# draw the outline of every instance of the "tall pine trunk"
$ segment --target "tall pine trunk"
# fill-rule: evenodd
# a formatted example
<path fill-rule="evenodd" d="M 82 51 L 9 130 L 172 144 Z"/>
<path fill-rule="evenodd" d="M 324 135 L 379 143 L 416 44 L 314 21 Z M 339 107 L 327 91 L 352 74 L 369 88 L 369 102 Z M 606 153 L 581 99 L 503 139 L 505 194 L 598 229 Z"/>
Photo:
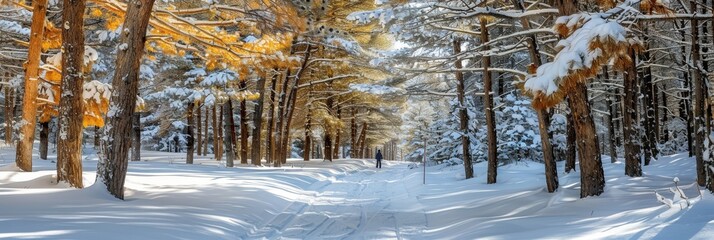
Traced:
<path fill-rule="evenodd" d="M 356 157 L 358 141 L 357 136 L 357 131 L 356 114 L 357 112 L 355 108 L 352 108 L 351 112 L 352 117 L 350 125 L 350 158 Z"/>
<path fill-rule="evenodd" d="M 5 143 L 9 145 L 13 143 L 13 136 L 14 130 L 13 132 L 14 118 L 14 107 L 15 103 L 14 98 L 15 89 L 9 86 L 5 87 Z M 9 78 L 9 73 L 5 73 L 6 78 Z"/>
<path fill-rule="evenodd" d="M 224 105 L 223 110 L 225 129 L 225 133 L 222 138 L 225 147 L 226 161 L 226 167 L 234 167 L 234 160 L 236 156 L 235 151 L 236 142 L 235 129 L 235 123 L 233 115 L 233 109 L 232 100 L 229 98 L 227 102 Z"/>
<path fill-rule="evenodd" d="M 203 109 L 205 109 L 204 116 L 204 141 L 202 142 L 203 146 L 203 156 L 207 156 L 208 150 L 209 130 L 209 107 L 207 106 Z"/>
<path fill-rule="evenodd" d="M 492 184 L 497 182 L 497 171 L 498 163 L 497 148 L 498 144 L 496 136 L 496 131 L 495 116 L 492 91 L 492 78 L 489 70 L 491 62 L 490 58 L 487 54 L 482 57 L 482 65 L 484 69 L 483 77 L 484 83 L 484 93 L 485 91 L 484 100 L 487 130 L 488 148 L 488 160 L 487 183 Z M 481 44 L 489 42 L 489 34 L 486 19 L 482 17 L 479 21 L 480 23 L 481 35 Z M 491 47 L 485 46 L 483 51 L 488 51 Z"/>
<path fill-rule="evenodd" d="M 117 52 L 116 70 L 112 80 L 112 86 L 114 90 L 111 97 L 110 109 L 117 109 L 107 115 L 108 125 L 105 129 L 107 138 L 105 153 L 107 157 L 98 163 L 98 176 L 107 187 L 108 191 L 117 198 L 124 199 L 124 185 L 128 162 L 128 153 L 130 145 L 130 137 L 126 134 L 132 130 L 131 117 L 134 112 L 137 98 L 140 63 L 144 49 L 146 32 L 154 0 L 136 0 L 127 4 L 123 30 L 119 42 L 122 47 Z"/>
<path fill-rule="evenodd" d="M 219 109 L 217 119 L 217 125 L 214 126 L 214 132 L 217 132 L 217 138 L 214 142 L 214 147 L 217 151 L 218 156 L 217 154 L 216 160 L 222 160 L 224 151 L 223 152 L 224 144 L 224 128 L 225 130 L 224 123 L 224 104 L 220 106 L 219 105 Z M 214 114 L 216 113 L 214 110 Z"/>
<path fill-rule="evenodd" d="M 141 157 L 141 124 L 140 120 L 142 115 L 138 112 L 137 112 L 133 114 L 132 119 L 133 134 L 132 141 L 133 141 L 131 145 L 132 147 L 132 155 L 131 153 L 132 158 L 131 161 L 140 161 Z"/>
<path fill-rule="evenodd" d="M 546 184 L 548 192 L 555 192 L 559 185 L 557 174 L 557 168 L 551 143 L 551 138 L 549 132 L 550 118 L 546 109 L 536 109 L 539 122 L 539 133 L 541 140 L 541 145 L 543 153 L 546 179 Z M 531 34 L 526 37 L 526 42 L 528 46 L 529 53 L 534 69 L 536 69 L 542 64 L 535 34 Z M 523 12 L 526 10 L 522 0 L 512 0 L 515 8 Z M 521 21 L 522 26 L 526 29 L 530 29 L 530 23 L 527 18 L 522 18 Z"/>
<path fill-rule="evenodd" d="M 58 125 L 60 129 L 57 147 L 57 175 L 58 181 L 67 181 L 72 187 L 83 188 L 82 175 L 82 155 L 83 119 L 84 107 L 82 98 L 84 79 L 84 30 L 83 19 L 85 7 L 85 1 L 64 0 L 62 15 L 64 26 L 62 30 L 62 68 L 61 97 L 59 103 Z"/>
<path fill-rule="evenodd" d="M 261 164 L 261 146 L 262 142 L 261 139 L 263 116 L 262 118 L 263 113 L 265 94 L 265 85 L 266 81 L 265 77 L 261 77 L 258 81 L 257 85 L 257 90 L 260 94 L 254 109 L 254 113 L 253 117 L 254 127 L 252 135 L 251 152 L 251 158 L 252 164 L 257 166 Z"/>
<path fill-rule="evenodd" d="M 639 135 L 636 127 L 638 93 L 636 88 L 637 82 L 636 57 L 634 51 L 635 50 L 630 50 L 629 54 L 633 62 L 625 67 L 624 91 L 625 95 L 623 109 L 623 134 L 624 142 L 625 164 L 625 175 L 632 177 L 637 177 L 642 176 Z"/>
<path fill-rule="evenodd" d="M 311 114 L 312 108 L 310 103 L 308 103 L 306 107 L 307 111 L 306 120 L 304 128 L 305 134 L 304 138 L 303 159 L 305 161 L 309 161 L 310 159 L 311 152 L 312 146 L 312 139 L 311 134 L 312 136 L 311 127 Z"/>
<path fill-rule="evenodd" d="M 611 93 L 611 87 L 608 87 L 608 94 L 605 96 L 608 113 L 606 117 L 606 122 L 608 129 L 608 141 L 611 163 L 617 162 L 617 149 L 615 141 L 616 133 L 613 120 L 615 113 L 614 102 L 613 104 L 612 97 L 609 93 Z M 602 75 L 604 80 L 609 82 L 610 78 L 609 73 L 607 66 L 604 66 L 602 71 L 603 71 Z"/>
<path fill-rule="evenodd" d="M 277 80 L 280 75 L 276 73 L 272 78 L 271 83 L 271 90 L 268 111 L 269 109 L 268 116 L 267 142 L 266 147 L 267 147 L 266 152 L 266 160 L 267 164 L 272 163 L 274 157 L 275 149 L 274 142 L 275 144 L 274 137 L 276 136 L 273 132 L 275 128 L 275 99 L 277 90 Z"/>
<path fill-rule="evenodd" d="M 38 82 L 40 57 L 42 45 L 46 14 L 47 0 L 32 0 L 33 10 L 28 55 L 25 65 L 25 84 L 22 106 L 21 123 L 19 133 L 20 138 L 16 150 L 16 165 L 23 171 L 32 172 L 32 150 L 34 139 L 37 114 L 37 105 L 36 101 L 38 93 Z"/>
<path fill-rule="evenodd" d="M 247 103 L 244 97 L 240 102 L 240 113 L 239 111 L 240 117 L 240 155 L 241 161 L 240 159 L 241 164 L 248 164 L 248 140 L 249 134 L 248 130 L 247 107 Z M 240 90 L 247 90 L 247 84 L 245 79 L 240 82 Z"/>
<path fill-rule="evenodd" d="M 194 147 L 195 143 L 194 138 L 194 126 L 195 122 L 194 113 L 195 104 L 193 100 L 189 100 L 187 106 L 187 111 L 186 115 L 187 121 L 187 147 L 186 164 L 193 164 Z"/>
<path fill-rule="evenodd" d="M 576 136 L 574 120 L 571 109 L 566 115 L 566 152 L 565 172 L 568 173 L 573 170 L 575 170 L 576 160 Z"/>
<path fill-rule="evenodd" d="M 49 122 L 41 122 L 40 141 L 39 152 L 40 150 L 40 159 L 47 160 L 48 149 L 49 141 Z"/>
<path fill-rule="evenodd" d="M 200 104 L 196 110 L 196 130 L 197 140 L 196 144 L 197 152 L 197 156 L 201 156 L 202 154 L 202 143 L 203 139 L 202 132 L 202 114 Z"/>
<path fill-rule="evenodd" d="M 694 67 L 692 73 L 692 81 L 694 97 L 693 105 L 694 105 L 693 115 L 694 127 L 694 153 L 696 161 L 697 183 L 701 186 L 705 186 L 706 182 L 706 172 L 704 166 L 704 138 L 706 134 L 704 119 L 705 89 L 705 84 L 702 76 L 701 69 L 699 69 L 701 63 L 698 30 L 698 20 L 692 18 L 691 23 L 691 56 L 692 64 Z M 696 1 L 692 1 L 690 7 L 692 12 L 696 12 L 697 6 Z"/>
<path fill-rule="evenodd" d="M 334 159 L 338 159 L 340 158 L 339 153 L 341 137 L 342 128 L 340 127 L 339 126 L 336 130 L 335 135 L 335 141 L 333 150 L 333 154 L 332 158 Z M 341 109 L 338 105 L 337 110 L 337 118 L 341 120 Z"/>
<path fill-rule="evenodd" d="M 465 179 L 474 178 L 473 167 L 471 159 L 470 142 L 468 125 L 469 119 L 465 103 L 465 80 L 460 69 L 463 69 L 461 60 L 456 60 L 454 64 L 456 69 L 455 73 L 457 82 L 457 96 L 459 104 L 459 114 L 460 126 L 462 149 L 462 155 L 465 173 Z M 458 57 L 461 52 L 461 40 L 453 40 L 453 54 Z"/>

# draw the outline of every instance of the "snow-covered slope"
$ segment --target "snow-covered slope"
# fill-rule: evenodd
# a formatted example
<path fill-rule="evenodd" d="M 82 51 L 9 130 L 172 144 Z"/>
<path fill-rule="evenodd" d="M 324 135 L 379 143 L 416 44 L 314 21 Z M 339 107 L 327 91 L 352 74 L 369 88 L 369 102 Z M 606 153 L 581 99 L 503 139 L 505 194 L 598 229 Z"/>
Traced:
<path fill-rule="evenodd" d="M 667 189 L 674 186 L 673 179 L 678 176 L 680 187 L 694 182 L 694 160 L 682 155 L 665 157 L 644 168 L 645 177 L 630 178 L 623 175 L 624 167 L 621 163 L 610 164 L 605 158 L 607 188 L 603 196 L 579 199 L 579 173 L 559 173 L 561 186 L 557 194 L 544 191 L 543 164 L 529 162 L 504 166 L 499 169 L 499 183 L 491 185 L 485 184 L 485 165 L 476 164 L 477 178 L 463 181 L 463 168 L 459 166 L 437 166 L 427 168 L 426 185 L 422 185 L 422 169 L 408 169 L 408 163 L 386 161 L 383 169 L 374 169 L 370 160 L 337 160 L 333 162 L 291 160 L 284 168 L 261 167 L 257 168 L 244 166 L 228 169 L 208 158 L 198 158 L 195 165 L 183 165 L 184 154 L 144 152 L 143 158 L 148 161 L 130 163 L 127 181 L 127 201 L 115 200 L 99 184 L 93 185 L 96 160 L 90 154 L 84 162 L 86 189 L 77 190 L 53 183 L 54 167 L 50 161 L 35 160 L 35 173 L 17 172 L 13 166 L 14 156 L 12 148 L 0 149 L 0 238 L 125 239 L 305 239 L 627 239 L 707 239 L 714 235 L 714 196 L 707 193 L 700 199 L 696 187 L 682 190 L 690 199 L 691 207 L 676 197 L 672 209 L 656 200 L 655 191 L 670 199 L 675 195 Z"/>

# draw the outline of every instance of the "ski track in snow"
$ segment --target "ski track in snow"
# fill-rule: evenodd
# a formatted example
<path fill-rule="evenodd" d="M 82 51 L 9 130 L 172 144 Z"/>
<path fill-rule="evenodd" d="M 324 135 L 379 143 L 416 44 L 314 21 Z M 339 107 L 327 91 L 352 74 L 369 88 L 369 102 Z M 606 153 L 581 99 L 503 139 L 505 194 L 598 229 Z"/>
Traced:
<path fill-rule="evenodd" d="M 291 160 L 281 168 L 242 166 L 228 168 L 209 157 L 196 157 L 193 165 L 183 164 L 186 154 L 142 151 L 142 162 L 130 162 L 126 185 L 126 201 L 120 201 L 110 196 L 100 184 L 93 185 L 96 168 L 96 155 L 86 150 L 83 163 L 86 189 L 79 190 L 53 182 L 56 171 L 53 161 L 34 160 L 34 172 L 19 172 L 13 165 L 14 149 L 0 145 L 0 238 L 87 239 L 426 239 L 710 239 L 714 231 L 714 197 L 705 193 L 702 199 L 694 188 L 684 189 L 692 204 L 688 209 L 680 198 L 674 197 L 675 207 L 669 208 L 656 201 L 654 190 L 672 200 L 672 178 L 678 177 L 682 187 L 694 182 L 694 160 L 682 154 L 664 157 L 643 168 L 644 177 L 631 178 L 623 175 L 624 165 L 620 162 L 612 163 L 604 156 L 603 163 L 607 183 L 605 192 L 599 197 L 579 198 L 579 172 L 559 173 L 560 186 L 557 193 L 545 192 L 542 163 L 522 162 L 499 167 L 498 184 L 485 184 L 486 163 L 475 163 L 476 178 L 463 180 L 463 167 L 439 165 L 427 168 L 426 185 L 422 185 L 422 169 L 408 169 L 406 163 L 385 161 L 383 169 L 375 169 L 373 160 L 338 160 L 331 162 Z"/>

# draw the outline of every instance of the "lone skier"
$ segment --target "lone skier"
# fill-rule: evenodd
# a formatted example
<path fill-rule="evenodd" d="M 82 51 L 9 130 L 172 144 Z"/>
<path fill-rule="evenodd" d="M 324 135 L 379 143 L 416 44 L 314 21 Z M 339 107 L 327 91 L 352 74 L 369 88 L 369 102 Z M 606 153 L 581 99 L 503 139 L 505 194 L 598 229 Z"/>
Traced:
<path fill-rule="evenodd" d="M 382 166 L 381 162 L 383 157 L 381 153 L 381 150 L 378 150 L 375 157 L 377 161 L 376 162 L 376 168 L 380 168 L 381 170 L 381 164 Z"/>

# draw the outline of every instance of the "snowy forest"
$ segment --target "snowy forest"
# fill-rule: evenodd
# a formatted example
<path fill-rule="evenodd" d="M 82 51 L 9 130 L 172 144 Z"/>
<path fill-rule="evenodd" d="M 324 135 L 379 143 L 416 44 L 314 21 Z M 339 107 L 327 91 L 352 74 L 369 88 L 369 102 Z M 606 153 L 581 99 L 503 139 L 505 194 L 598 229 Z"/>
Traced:
<path fill-rule="evenodd" d="M 571 238 L 604 239 L 706 239 L 714 234 L 714 85 L 714 1 L 700 0 L 127 0 L 0 0 L 0 223 L 0 238 L 96 239 L 115 232 L 114 237 L 213 239 L 456 239 Z M 558 229 L 556 225 L 574 225 L 573 229 Z"/>

